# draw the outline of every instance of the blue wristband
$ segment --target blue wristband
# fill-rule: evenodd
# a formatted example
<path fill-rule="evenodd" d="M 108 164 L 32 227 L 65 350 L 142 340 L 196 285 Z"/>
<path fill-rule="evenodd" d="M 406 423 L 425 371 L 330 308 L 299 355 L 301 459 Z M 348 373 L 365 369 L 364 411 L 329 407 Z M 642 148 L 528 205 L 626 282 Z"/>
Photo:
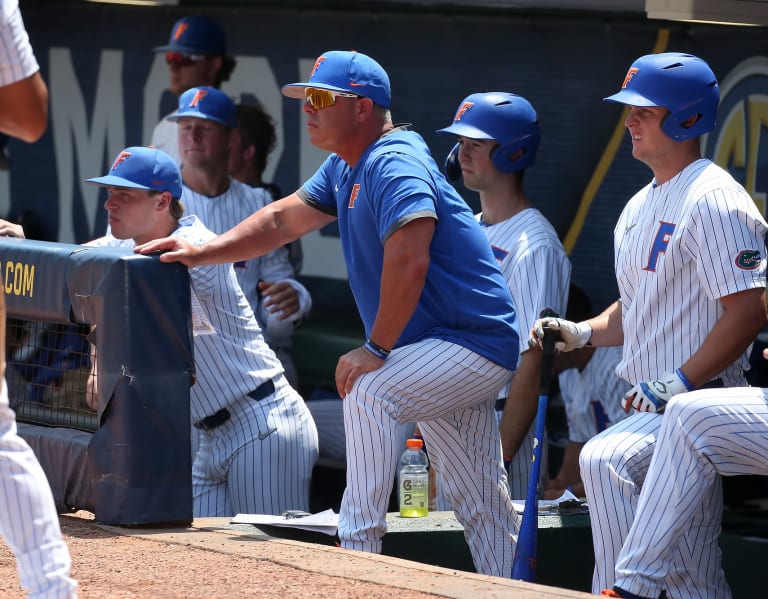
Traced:
<path fill-rule="evenodd" d="M 385 349 L 369 339 L 367 339 L 363 346 L 368 352 L 382 360 L 386 360 L 389 355 L 391 350 Z"/>
<path fill-rule="evenodd" d="M 686 387 L 688 391 L 693 391 L 695 388 L 690 382 L 684 374 L 680 368 L 677 368 L 675 372 L 676 374 L 680 379 Z"/>

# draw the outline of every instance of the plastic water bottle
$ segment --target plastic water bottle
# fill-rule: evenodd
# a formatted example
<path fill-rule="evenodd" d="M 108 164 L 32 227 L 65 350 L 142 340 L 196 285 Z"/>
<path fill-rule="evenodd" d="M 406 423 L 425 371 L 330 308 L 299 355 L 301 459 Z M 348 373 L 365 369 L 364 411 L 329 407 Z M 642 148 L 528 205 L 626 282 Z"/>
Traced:
<path fill-rule="evenodd" d="M 424 442 L 420 439 L 412 438 L 406 441 L 407 448 L 402 455 L 400 463 L 400 483 L 399 494 L 400 516 L 405 517 L 422 517 L 428 514 L 428 458 L 422 447 Z"/>

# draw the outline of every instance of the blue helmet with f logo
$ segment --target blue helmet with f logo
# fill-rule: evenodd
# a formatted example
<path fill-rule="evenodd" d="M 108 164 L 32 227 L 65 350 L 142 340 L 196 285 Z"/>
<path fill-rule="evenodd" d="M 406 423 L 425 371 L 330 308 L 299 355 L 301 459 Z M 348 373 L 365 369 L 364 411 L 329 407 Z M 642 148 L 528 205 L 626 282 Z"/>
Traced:
<path fill-rule="evenodd" d="M 714 129 L 719 98 L 719 87 L 716 77 L 706 62 L 698 57 L 683 53 L 669 52 L 642 56 L 630 66 L 620 91 L 603 100 L 634 106 L 647 107 L 655 106 L 667 108 L 669 112 L 662 123 L 662 131 L 676 142 L 700 136 Z M 698 117 L 694 122 L 690 122 L 694 117 Z"/>
<path fill-rule="evenodd" d="M 529 102 L 521 96 L 504 92 L 473 93 L 463 100 L 456 112 L 452 124 L 436 132 L 476 139 L 493 139 L 500 145 L 493 150 L 491 159 L 495 167 L 505 173 L 521 171 L 533 165 L 540 140 L 540 132 L 537 114 Z M 451 153 L 455 153 L 456 147 Z"/>

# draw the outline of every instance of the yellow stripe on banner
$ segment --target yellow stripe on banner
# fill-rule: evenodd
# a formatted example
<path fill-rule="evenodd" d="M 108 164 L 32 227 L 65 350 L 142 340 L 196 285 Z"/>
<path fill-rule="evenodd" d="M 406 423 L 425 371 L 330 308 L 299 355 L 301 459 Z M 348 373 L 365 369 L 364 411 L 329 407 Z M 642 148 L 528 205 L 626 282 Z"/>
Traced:
<path fill-rule="evenodd" d="M 588 183 L 583 194 L 573 222 L 566 235 L 563 243 L 566 253 L 570 255 L 579 237 L 590 207 L 615 157 L 625 132 L 625 127 L 624 123 L 628 109 L 625 107 L 593 174 Z M 658 31 L 656 41 L 652 53 L 661 53 L 667 48 L 669 40 L 669 30 L 663 28 Z"/>

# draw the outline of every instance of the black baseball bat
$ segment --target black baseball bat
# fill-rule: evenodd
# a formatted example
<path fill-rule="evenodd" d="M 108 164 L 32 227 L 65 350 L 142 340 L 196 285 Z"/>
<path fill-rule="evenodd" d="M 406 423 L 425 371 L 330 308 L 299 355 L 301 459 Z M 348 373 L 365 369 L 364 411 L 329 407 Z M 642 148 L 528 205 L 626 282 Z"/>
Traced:
<path fill-rule="evenodd" d="M 537 544 L 538 528 L 538 487 L 540 475 L 547 406 L 555 353 L 555 344 L 559 337 L 559 332 L 544 326 L 543 353 L 540 374 L 538 405 L 534 441 L 532 466 L 522 520 L 512 570 L 512 579 L 534 582 L 536 573 Z"/>

